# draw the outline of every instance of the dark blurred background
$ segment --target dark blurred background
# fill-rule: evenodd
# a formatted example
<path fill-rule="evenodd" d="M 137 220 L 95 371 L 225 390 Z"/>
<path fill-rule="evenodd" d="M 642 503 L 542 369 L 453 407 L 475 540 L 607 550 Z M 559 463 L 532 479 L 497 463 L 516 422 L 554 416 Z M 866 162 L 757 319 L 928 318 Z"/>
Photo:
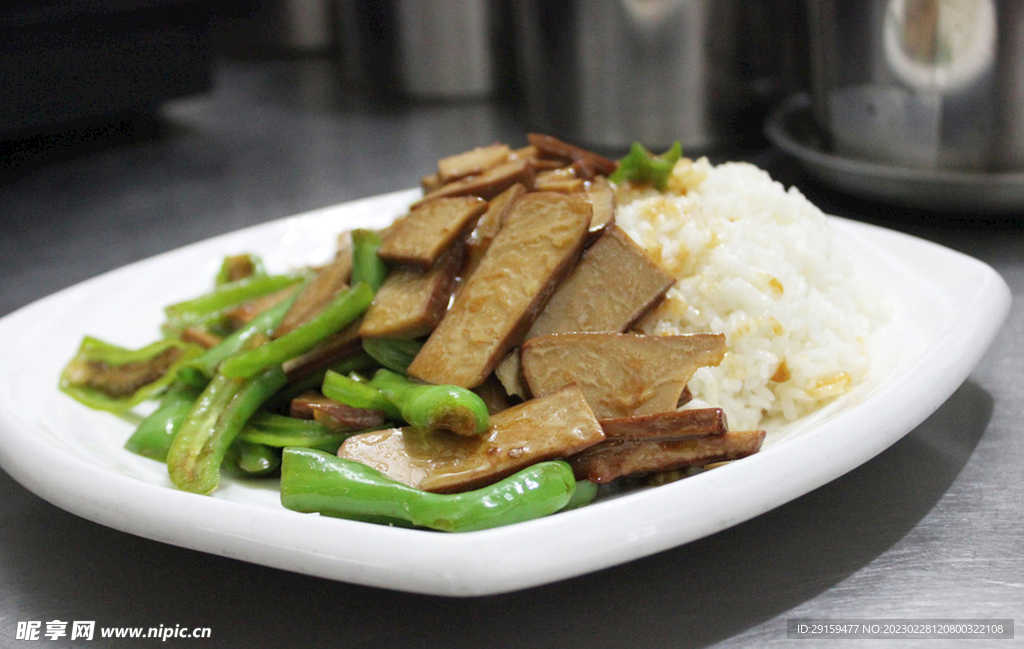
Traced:
<path fill-rule="evenodd" d="M 6 172 L 44 151 L 51 155 L 129 139 L 150 128 L 167 101 L 210 93 L 218 87 L 217 67 L 230 62 L 311 59 L 331 68 L 336 90 L 390 107 L 415 102 L 496 101 L 512 105 L 525 128 L 547 131 L 606 150 L 621 150 L 636 138 L 658 147 L 680 137 L 695 151 L 725 144 L 761 145 L 761 123 L 771 104 L 807 84 L 803 2 L 602 2 L 555 2 L 496 0 L 369 0 L 93 0 L 19 0 L 0 14 L 0 161 Z"/>

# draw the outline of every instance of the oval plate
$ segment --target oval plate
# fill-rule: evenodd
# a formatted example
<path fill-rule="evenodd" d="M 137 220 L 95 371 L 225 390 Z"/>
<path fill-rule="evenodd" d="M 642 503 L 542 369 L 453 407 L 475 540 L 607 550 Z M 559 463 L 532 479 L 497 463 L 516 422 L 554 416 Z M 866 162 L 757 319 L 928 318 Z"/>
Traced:
<path fill-rule="evenodd" d="M 199 496 L 172 489 L 164 466 L 122 449 L 135 424 L 82 406 L 57 390 L 58 374 L 87 333 L 131 348 L 157 338 L 164 305 L 206 291 L 223 255 L 248 251 L 261 255 L 270 269 L 280 270 L 325 261 L 333 252 L 337 234 L 356 226 L 378 227 L 403 213 L 419 192 L 409 190 L 331 207 L 213 238 L 112 271 L 37 301 L 1 319 L 0 323 L 0 466 L 29 490 L 76 515 L 131 534 L 227 557 L 336 580 L 424 594 L 474 596 L 501 593 L 552 582 L 629 561 L 701 538 L 756 516 L 812 490 L 872 458 L 914 428 L 945 401 L 966 378 L 1000 329 L 1009 309 L 1010 293 L 1003 279 L 987 265 L 949 249 L 885 229 L 833 217 L 831 221 L 893 302 L 893 316 L 872 340 L 878 358 L 886 358 L 857 389 L 810 416 L 770 433 L 761 453 L 676 483 L 611 496 L 584 508 L 504 528 L 461 534 L 394 528 L 292 512 L 279 505 L 276 480 L 226 480 L 214 496 Z"/>

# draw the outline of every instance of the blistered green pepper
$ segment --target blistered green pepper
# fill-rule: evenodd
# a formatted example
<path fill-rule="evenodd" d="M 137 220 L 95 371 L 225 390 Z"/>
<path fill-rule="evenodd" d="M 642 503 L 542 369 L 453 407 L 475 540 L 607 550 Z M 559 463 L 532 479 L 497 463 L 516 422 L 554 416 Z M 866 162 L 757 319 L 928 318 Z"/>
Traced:
<path fill-rule="evenodd" d="M 76 354 L 62 371 L 59 386 L 62 391 L 91 408 L 122 414 L 145 400 L 158 394 L 169 386 L 181 364 L 201 353 L 201 347 L 172 338 L 155 342 L 140 349 L 134 350 L 111 344 L 90 336 L 85 336 Z"/>
<path fill-rule="evenodd" d="M 199 395 L 200 391 L 187 384 L 176 383 L 162 396 L 158 407 L 142 420 L 125 444 L 127 450 L 158 461 L 165 462 L 170 447 L 176 434 Z"/>
<path fill-rule="evenodd" d="M 389 271 L 377 252 L 382 242 L 382 237 L 378 232 L 367 229 L 356 229 L 351 233 L 352 243 L 352 284 L 365 281 L 375 292 L 383 283 Z"/>
<path fill-rule="evenodd" d="M 266 412 L 262 412 L 253 416 L 239 434 L 238 439 L 271 447 L 280 448 L 292 446 L 336 450 L 343 441 L 354 433 L 333 433 L 320 423 L 313 420 L 303 419 Z"/>
<path fill-rule="evenodd" d="M 318 343 L 329 336 L 339 331 L 359 317 L 369 306 L 373 298 L 373 290 L 363 281 L 339 293 L 317 316 L 276 339 L 251 349 L 239 353 L 221 362 L 219 371 L 226 376 L 237 378 L 250 377 L 270 366 L 280 364 L 310 350 Z"/>
<path fill-rule="evenodd" d="M 659 156 L 653 154 L 638 142 L 634 142 L 628 154 L 619 161 L 619 165 L 609 178 L 612 182 L 619 183 L 626 181 L 651 185 L 660 190 L 664 190 L 674 167 L 682 155 L 682 148 L 680 142 L 676 141 L 665 153 Z"/>
<path fill-rule="evenodd" d="M 163 328 L 167 331 L 179 331 L 187 327 L 206 324 L 221 318 L 226 311 L 247 301 L 270 294 L 302 281 L 307 274 L 298 274 L 255 276 L 216 286 L 212 291 L 194 298 L 176 303 L 165 307 L 166 322 Z"/>
<path fill-rule="evenodd" d="M 377 388 L 399 411 L 403 420 L 413 427 L 426 430 L 445 430 L 462 435 L 477 435 L 488 431 L 489 415 L 486 405 L 480 397 L 471 391 L 454 385 L 438 385 L 422 383 L 411 380 L 405 376 L 386 369 L 377 370 L 368 385 Z"/>
<path fill-rule="evenodd" d="M 381 366 L 406 375 L 409 366 L 424 343 L 414 339 L 380 338 L 374 337 L 362 339 L 362 346 L 366 353 L 378 362 Z"/>
<path fill-rule="evenodd" d="M 522 522 L 542 517 L 563 509 L 571 500 L 576 488 L 572 468 L 564 461 L 540 462 L 494 484 L 476 490 L 453 494 L 438 494 L 422 491 L 391 479 L 369 466 L 314 449 L 286 448 L 283 453 L 281 472 L 281 504 L 289 509 L 369 522 L 410 525 L 451 532 L 474 531 Z"/>
<path fill-rule="evenodd" d="M 243 476 L 250 477 L 264 476 L 273 473 L 280 467 L 281 459 L 280 451 L 275 448 L 261 444 L 250 442 L 237 437 L 229 446 L 224 458 L 222 466 Z"/>
<path fill-rule="evenodd" d="M 287 383 L 281 366 L 273 366 L 247 380 L 216 374 L 197 399 L 177 433 L 167 455 L 168 471 L 172 482 L 180 489 L 203 494 L 211 493 L 219 484 L 220 466 L 229 446 L 249 419 L 265 401 Z"/>
<path fill-rule="evenodd" d="M 265 310 L 254 318 L 246 325 L 228 335 L 216 345 L 195 358 L 182 364 L 179 370 L 179 376 L 183 381 L 200 388 L 204 386 L 214 374 L 219 364 L 229 357 L 244 349 L 257 336 L 265 336 L 269 338 L 278 327 L 297 296 L 296 294 Z"/>
<path fill-rule="evenodd" d="M 215 286 L 227 284 L 245 278 L 263 276 L 267 274 L 262 261 L 259 257 L 248 253 L 236 255 L 229 255 L 224 257 L 215 279 Z"/>
<path fill-rule="evenodd" d="M 324 396 L 354 408 L 359 408 L 382 411 L 391 420 L 400 420 L 402 416 L 398 408 L 376 387 L 370 385 L 364 380 L 329 370 L 325 374 L 321 389 Z"/>

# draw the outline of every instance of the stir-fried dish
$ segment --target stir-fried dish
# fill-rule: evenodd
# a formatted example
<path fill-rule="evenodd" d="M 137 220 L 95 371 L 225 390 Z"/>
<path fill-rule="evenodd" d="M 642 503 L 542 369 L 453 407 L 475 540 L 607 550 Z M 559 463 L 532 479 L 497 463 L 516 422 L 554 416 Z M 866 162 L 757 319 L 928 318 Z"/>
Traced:
<path fill-rule="evenodd" d="M 225 257 L 209 293 L 166 307 L 160 341 L 133 351 L 87 336 L 61 376 L 61 389 L 90 407 L 123 414 L 147 401 L 155 404 L 125 444 L 128 450 L 167 464 L 169 479 L 181 490 L 207 495 L 217 489 L 222 471 L 280 481 L 281 504 L 286 508 L 357 520 L 449 531 L 477 530 L 528 520 L 590 503 L 605 485 L 656 485 L 757 453 L 767 433 L 759 426 L 733 431 L 722 408 L 690 390 L 696 372 L 721 365 L 730 351 L 723 331 L 659 331 L 652 325 L 681 280 L 662 253 L 642 244 L 619 223 L 618 210 L 633 195 L 657 195 L 693 171 L 677 146 L 658 157 L 637 144 L 620 162 L 545 135 L 530 134 L 524 148 L 493 144 L 447 157 L 422 182 L 423 196 L 385 229 L 340 229 L 335 256 L 321 266 L 274 274 L 250 253 Z M 787 359 L 780 359 L 770 380 L 782 385 L 790 378 Z"/>

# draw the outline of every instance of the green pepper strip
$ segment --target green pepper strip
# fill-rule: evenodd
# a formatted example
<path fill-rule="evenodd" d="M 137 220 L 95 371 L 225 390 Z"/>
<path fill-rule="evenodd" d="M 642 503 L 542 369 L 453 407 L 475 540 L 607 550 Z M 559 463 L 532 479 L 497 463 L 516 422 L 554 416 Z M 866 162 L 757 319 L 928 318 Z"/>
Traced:
<path fill-rule="evenodd" d="M 489 426 L 489 415 L 486 405 L 478 395 L 466 389 L 452 385 L 438 385 L 415 382 L 400 374 L 386 369 L 376 371 L 368 385 L 378 389 L 393 404 L 398 408 L 403 419 L 413 427 L 431 431 L 444 430 L 463 435 L 478 435 L 487 431 Z"/>
<path fill-rule="evenodd" d="M 174 379 L 178 366 L 201 353 L 201 347 L 172 338 L 157 341 L 137 350 L 127 349 L 87 335 L 82 340 L 78 350 L 62 371 L 59 386 L 62 391 L 90 408 L 121 414 L 166 389 Z M 129 384 L 134 380 L 139 381 L 138 385 L 130 385 L 124 388 L 132 387 L 131 392 L 123 394 L 104 389 L 104 380 L 101 376 L 105 371 L 113 376 L 139 374 L 135 379 L 125 379 Z M 160 356 L 174 352 L 176 357 L 172 362 L 158 368 Z M 148 375 L 155 369 L 160 369 L 160 374 L 154 378 Z"/>
<path fill-rule="evenodd" d="M 375 292 L 383 284 L 388 272 L 386 265 L 377 253 L 382 241 L 381 235 L 375 231 L 367 229 L 356 229 L 351 233 L 352 243 L 352 285 L 364 280 Z"/>
<path fill-rule="evenodd" d="M 403 523 L 449 532 L 474 531 L 512 524 L 542 517 L 563 509 L 573 496 L 576 484 L 571 467 L 565 461 L 548 461 L 537 463 L 492 485 L 472 491 L 453 494 L 436 494 L 416 489 L 391 479 L 371 467 L 324 452 L 310 449 L 288 448 L 283 451 L 281 474 L 281 503 L 289 509 L 370 522 Z"/>
<path fill-rule="evenodd" d="M 277 448 L 294 446 L 312 448 L 330 448 L 335 451 L 343 440 L 355 433 L 332 433 L 319 422 L 266 412 L 262 412 L 253 416 L 239 434 L 238 439 Z"/>
<path fill-rule="evenodd" d="M 286 377 L 280 366 L 274 366 L 249 379 L 236 379 L 217 373 L 196 401 L 175 437 L 167 456 L 168 471 L 173 484 L 183 490 L 204 494 L 212 492 L 219 484 L 220 465 L 228 448 L 247 421 L 267 399 L 285 385 Z"/>
<path fill-rule="evenodd" d="M 250 477 L 263 476 L 273 473 L 280 467 L 281 459 L 279 450 L 265 445 L 249 442 L 237 437 L 229 447 L 225 455 L 223 466 L 243 476 Z"/>
<path fill-rule="evenodd" d="M 409 366 L 424 343 L 417 340 L 411 339 L 381 338 L 363 338 L 362 343 L 363 350 L 382 366 L 396 372 L 406 374 Z"/>
<path fill-rule="evenodd" d="M 239 255 L 229 255 L 224 257 L 222 261 L 221 266 L 215 278 L 215 286 L 219 286 L 231 283 L 231 277 L 236 268 L 240 265 L 247 269 L 246 277 L 257 277 L 266 276 L 266 270 L 260 257 L 246 253 Z"/>
<path fill-rule="evenodd" d="M 250 377 L 270 366 L 280 364 L 310 350 L 319 342 L 328 336 L 342 329 L 361 315 L 367 309 L 373 298 L 373 291 L 365 282 L 361 282 L 341 292 L 314 318 L 282 336 L 262 345 L 239 353 L 222 362 L 219 371 L 226 376 L 236 378 Z"/>
<path fill-rule="evenodd" d="M 186 327 L 204 324 L 220 317 L 225 310 L 245 302 L 278 291 L 301 281 L 306 277 L 305 273 L 284 275 L 255 276 L 220 285 L 203 295 L 165 307 L 165 315 L 167 319 L 167 326 L 172 330 L 179 330 Z"/>
<path fill-rule="evenodd" d="M 293 296 L 261 312 L 246 325 L 227 336 L 222 341 L 199 356 L 183 364 L 179 370 L 179 379 L 197 387 L 203 387 L 215 373 L 219 364 L 229 357 L 243 350 L 254 336 L 261 335 L 270 336 L 279 325 L 298 295 L 298 291 Z"/>
<path fill-rule="evenodd" d="M 682 151 L 680 142 L 676 141 L 669 150 L 659 156 L 654 155 L 638 142 L 634 142 L 628 154 L 620 160 L 619 166 L 609 178 L 612 182 L 619 183 L 626 181 L 652 185 L 659 190 L 664 190 L 675 165 L 681 157 Z"/>
<path fill-rule="evenodd" d="M 351 407 L 382 411 L 389 419 L 402 420 L 402 415 L 399 409 L 383 394 L 381 390 L 362 381 L 329 369 L 325 374 L 321 390 L 324 396 Z"/>
<path fill-rule="evenodd" d="M 125 444 L 126 449 L 139 455 L 163 462 L 166 461 L 167 454 L 175 436 L 199 395 L 199 391 L 191 386 L 179 383 L 172 386 L 163 396 L 158 407 L 150 414 L 142 420 Z"/>

